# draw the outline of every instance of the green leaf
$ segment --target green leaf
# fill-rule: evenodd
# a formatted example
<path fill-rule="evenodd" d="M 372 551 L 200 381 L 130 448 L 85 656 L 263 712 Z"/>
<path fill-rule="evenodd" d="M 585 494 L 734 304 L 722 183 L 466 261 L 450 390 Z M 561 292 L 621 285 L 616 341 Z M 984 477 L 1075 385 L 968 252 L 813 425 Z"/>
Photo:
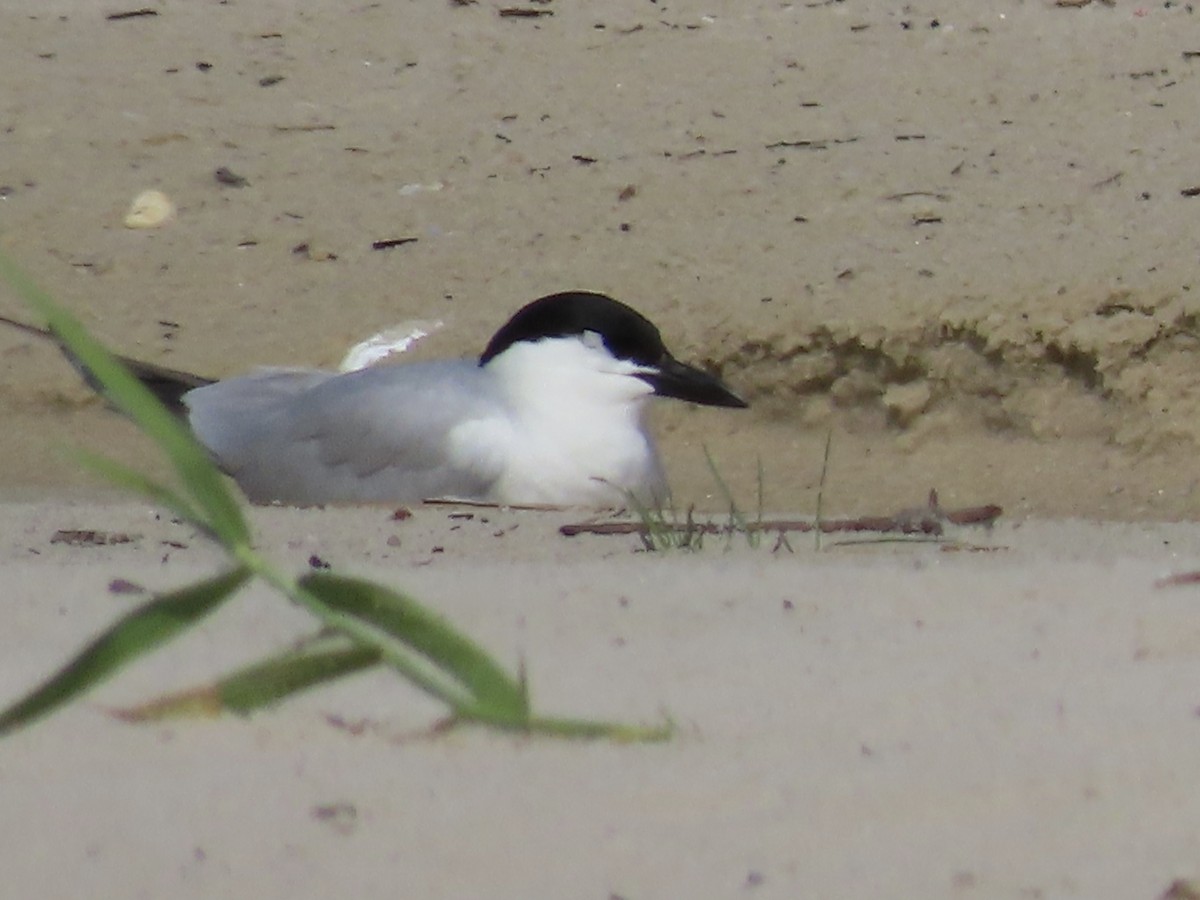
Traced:
<path fill-rule="evenodd" d="M 372 648 L 353 645 L 341 636 L 318 638 L 241 669 L 210 684 L 167 695 L 132 708 L 119 711 L 118 716 L 129 721 L 152 721 L 175 716 L 215 715 L 227 710 L 243 715 L 277 703 L 296 693 L 366 669 L 380 663 L 380 654 Z"/>
<path fill-rule="evenodd" d="M 164 507 L 189 522 L 209 531 L 208 524 L 202 515 L 181 495 L 137 471 L 105 456 L 87 451 L 78 451 L 77 455 L 83 465 L 91 469 L 114 485 L 139 493 L 156 505 Z"/>
<path fill-rule="evenodd" d="M 166 642 L 214 610 L 248 578 L 249 572 L 243 568 L 237 568 L 221 575 L 159 597 L 130 612 L 86 647 L 71 661 L 30 694 L 0 714 L 0 735 L 25 725 L 92 688 L 137 658 Z"/>
<path fill-rule="evenodd" d="M 36 310 L 44 316 L 50 329 L 77 360 L 103 385 L 107 399 L 137 423 L 168 457 L 199 510 L 206 515 L 205 525 L 229 545 L 249 544 L 249 530 L 236 499 L 209 458 L 207 452 L 193 437 L 185 424 L 165 409 L 159 401 L 72 316 L 60 308 L 9 259 L 0 252 L 0 275 Z"/>
<path fill-rule="evenodd" d="M 339 636 L 293 650 L 238 671 L 220 681 L 217 686 L 222 707 L 240 714 L 247 714 L 255 710 L 278 702 L 288 696 L 375 666 L 380 662 L 380 653 L 373 648 L 350 644 Z"/>
<path fill-rule="evenodd" d="M 410 598 L 372 582 L 324 573 L 312 573 L 301 579 L 300 586 L 327 606 L 370 626 L 384 637 L 400 644 L 382 658 L 428 691 L 450 703 L 460 716 L 474 715 L 471 708 L 491 719 L 522 721 L 528 718 L 529 708 L 525 688 L 476 644 Z M 468 691 L 470 700 L 454 699 L 452 693 L 403 649 L 415 651 Z"/>
<path fill-rule="evenodd" d="M 548 736 L 586 740 L 603 739 L 626 743 L 650 743 L 667 741 L 674 735 L 675 724 L 668 718 L 662 724 L 647 726 L 576 719 L 532 717 L 524 728 L 529 732 Z"/>

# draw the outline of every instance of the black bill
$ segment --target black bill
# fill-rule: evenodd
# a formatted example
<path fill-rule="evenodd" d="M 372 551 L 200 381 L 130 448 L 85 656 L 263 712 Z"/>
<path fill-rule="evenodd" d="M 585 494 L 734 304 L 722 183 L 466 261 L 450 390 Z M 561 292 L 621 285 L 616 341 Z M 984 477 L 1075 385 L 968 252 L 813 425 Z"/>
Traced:
<path fill-rule="evenodd" d="M 719 379 L 708 373 L 667 356 L 659 366 L 659 371 L 640 375 L 642 379 L 652 386 L 656 395 L 708 406 L 745 408 L 749 405 L 733 392 Z"/>

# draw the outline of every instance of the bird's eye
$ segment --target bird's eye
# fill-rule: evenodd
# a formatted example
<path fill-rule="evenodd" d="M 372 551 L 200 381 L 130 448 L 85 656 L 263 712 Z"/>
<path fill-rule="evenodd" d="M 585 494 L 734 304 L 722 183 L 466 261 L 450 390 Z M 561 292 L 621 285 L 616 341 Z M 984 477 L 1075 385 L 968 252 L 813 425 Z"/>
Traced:
<path fill-rule="evenodd" d="M 585 330 L 582 334 L 581 339 L 584 346 L 595 350 L 606 351 L 607 349 L 605 342 L 602 336 L 597 332 L 589 330 Z"/>

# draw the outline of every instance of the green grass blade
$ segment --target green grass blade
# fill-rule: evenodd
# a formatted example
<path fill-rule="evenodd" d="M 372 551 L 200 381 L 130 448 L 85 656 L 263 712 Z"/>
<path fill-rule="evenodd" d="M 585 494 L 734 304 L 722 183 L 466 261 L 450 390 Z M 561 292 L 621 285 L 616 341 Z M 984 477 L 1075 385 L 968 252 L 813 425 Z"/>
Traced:
<path fill-rule="evenodd" d="M 731 546 L 734 532 L 740 532 L 746 536 L 748 544 L 751 548 L 756 548 L 760 535 L 755 531 L 749 528 L 746 518 L 738 506 L 730 488 L 721 473 L 707 446 L 703 445 L 703 450 L 707 464 L 722 496 L 725 500 L 729 509 L 729 521 L 726 527 L 726 545 L 727 549 Z"/>
<path fill-rule="evenodd" d="M 173 512 L 189 522 L 208 530 L 207 521 L 183 496 L 137 471 L 105 456 L 87 451 L 77 451 L 76 455 L 84 466 L 91 469 L 114 485 L 142 495 L 155 504 Z"/>
<path fill-rule="evenodd" d="M 469 692 L 469 701 L 452 702 L 459 714 L 466 714 L 466 707 L 475 706 L 498 718 L 525 719 L 529 713 L 526 690 L 476 644 L 410 598 L 375 583 L 324 573 L 313 573 L 302 579 L 299 585 L 329 607 L 366 624 L 404 647 L 419 654 Z M 405 656 L 394 653 L 384 653 L 384 661 L 398 667 L 409 678 L 417 677 L 417 684 L 429 691 L 432 680 L 426 672 L 404 662 Z M 444 689 L 434 695 L 445 697 Z"/>
<path fill-rule="evenodd" d="M 338 638 L 336 645 L 332 642 L 291 651 L 238 671 L 220 681 L 217 687 L 222 707 L 240 714 L 248 714 L 257 709 L 274 704 L 293 694 L 324 684 L 377 665 L 381 658 L 377 649 L 350 644 Z"/>
<path fill-rule="evenodd" d="M 765 483 L 765 470 L 761 455 L 756 456 L 756 483 L 757 487 L 756 496 L 756 526 L 761 527 L 764 517 Z"/>
<path fill-rule="evenodd" d="M 104 387 L 106 398 L 135 421 L 168 457 L 196 505 L 207 517 L 205 524 L 227 544 L 248 544 L 249 531 L 236 499 L 207 455 L 184 424 L 168 411 L 133 375 L 84 329 L 75 318 L 62 309 L 6 256 L 0 252 L 0 275 L 37 311 L 46 319 L 49 328 Z"/>
<path fill-rule="evenodd" d="M 667 741 L 673 737 L 675 730 L 674 723 L 668 719 L 659 725 L 634 725 L 586 720 L 535 716 L 530 719 L 523 730 L 548 736 L 586 740 L 603 739 L 626 743 L 650 743 Z"/>
<path fill-rule="evenodd" d="M 813 531 L 815 544 L 815 550 L 819 552 L 822 548 L 823 521 L 823 504 L 824 490 L 827 480 L 833 431 L 832 426 L 827 433 L 825 444 L 816 500 L 815 518 Z"/>
<path fill-rule="evenodd" d="M 221 575 L 156 598 L 129 613 L 86 647 L 71 661 L 30 694 L 0 714 L 0 735 L 27 724 L 92 688 L 137 658 L 170 640 L 211 612 L 246 580 L 249 574 L 244 568 L 237 568 Z"/>
<path fill-rule="evenodd" d="M 143 722 L 181 716 L 212 716 L 228 710 L 243 715 L 275 704 L 297 693 L 374 666 L 380 662 L 380 653 L 375 649 L 351 644 L 341 636 L 319 638 L 236 671 L 210 684 L 167 695 L 132 708 L 119 711 L 118 716 L 128 721 Z"/>
<path fill-rule="evenodd" d="M 708 448 L 705 444 L 703 450 L 708 467 L 716 483 L 721 494 L 729 508 L 731 530 L 747 531 L 745 518 L 738 507 L 735 499 L 728 485 L 722 475 Z"/>

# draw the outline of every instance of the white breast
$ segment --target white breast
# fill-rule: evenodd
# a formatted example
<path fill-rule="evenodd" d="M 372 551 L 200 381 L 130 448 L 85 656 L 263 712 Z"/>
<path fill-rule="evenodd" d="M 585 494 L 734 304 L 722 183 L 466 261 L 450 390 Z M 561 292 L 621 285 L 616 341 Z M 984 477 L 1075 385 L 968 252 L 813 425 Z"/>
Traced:
<path fill-rule="evenodd" d="M 573 505 L 628 505 L 630 492 L 642 503 L 665 501 L 665 481 L 654 443 L 644 427 L 645 402 L 653 395 L 651 387 L 635 375 L 641 369 L 631 362 L 615 359 L 602 349 L 573 339 L 546 339 L 535 343 L 514 345 L 486 366 L 509 403 L 506 417 L 463 425 L 454 434 L 455 454 L 504 453 L 502 472 L 493 489 L 495 501 Z"/>

